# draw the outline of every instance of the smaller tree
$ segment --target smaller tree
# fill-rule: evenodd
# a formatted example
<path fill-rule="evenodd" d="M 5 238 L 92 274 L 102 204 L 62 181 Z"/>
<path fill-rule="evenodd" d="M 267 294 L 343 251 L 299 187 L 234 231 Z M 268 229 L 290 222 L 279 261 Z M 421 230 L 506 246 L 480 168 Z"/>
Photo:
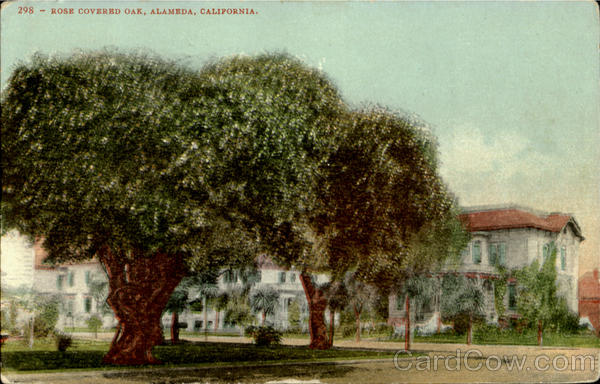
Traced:
<path fill-rule="evenodd" d="M 560 301 L 557 295 L 557 274 L 555 265 L 557 251 L 553 242 L 548 245 L 547 256 L 540 267 L 539 261 L 535 260 L 529 265 L 515 271 L 514 275 L 517 281 L 517 309 L 520 314 L 532 324 L 537 323 L 538 341 L 538 345 L 543 345 L 543 332 L 544 328 L 551 324 L 561 310 Z"/>
<path fill-rule="evenodd" d="M 482 290 L 473 280 L 468 278 L 461 274 L 446 274 L 442 281 L 442 312 L 444 317 L 454 322 L 456 331 L 456 324 L 462 321 L 467 323 L 467 345 L 472 344 L 472 334 L 473 322 L 483 319 L 484 315 L 483 311 L 484 301 L 484 295 Z"/>
<path fill-rule="evenodd" d="M 251 309 L 249 305 L 248 290 L 241 288 L 234 288 L 228 293 L 230 294 L 228 303 L 225 312 L 224 322 L 237 325 L 240 327 L 240 334 L 243 335 L 245 326 L 252 324 L 254 318 Z"/>
<path fill-rule="evenodd" d="M 171 343 L 176 345 L 179 341 L 179 313 L 183 311 L 188 305 L 189 298 L 188 295 L 188 290 L 186 284 L 180 284 L 174 291 L 170 297 L 165 307 L 165 311 L 171 313 L 171 326 L 170 330 L 171 334 Z"/>
<path fill-rule="evenodd" d="M 355 340 L 359 342 L 361 338 L 361 315 L 364 310 L 368 310 L 374 306 L 374 303 L 377 297 L 377 293 L 376 288 L 357 279 L 353 273 L 347 273 L 344 279 L 344 284 L 346 287 L 348 294 L 348 303 L 352 308 L 354 313 L 356 325 L 356 333 Z"/>
<path fill-rule="evenodd" d="M 288 323 L 292 331 L 296 331 L 300 330 L 301 326 L 301 307 L 298 299 L 296 296 L 291 302 L 288 307 Z"/>
<path fill-rule="evenodd" d="M 262 313 L 261 325 L 265 325 L 266 317 L 275 313 L 279 299 L 279 293 L 271 287 L 265 287 L 257 289 L 251 296 L 250 299 L 250 305 L 253 311 Z"/>
<path fill-rule="evenodd" d="M 411 312 L 411 302 L 415 303 L 422 307 L 430 302 L 434 295 L 434 284 L 431 278 L 424 274 L 414 274 L 406 279 L 401 291 L 401 296 L 405 296 L 405 316 L 406 320 L 405 327 L 405 350 L 409 350 L 410 348 L 412 330 L 411 321 L 412 312 L 415 312 L 414 308 Z"/>
<path fill-rule="evenodd" d="M 328 302 L 329 312 L 330 320 L 329 318 L 330 326 L 329 342 L 331 346 L 333 345 L 335 325 L 335 313 L 341 311 L 347 306 L 348 302 L 348 291 L 344 282 L 342 281 L 340 282 L 332 282 L 326 291 L 327 300 Z"/>
<path fill-rule="evenodd" d="M 88 327 L 94 334 L 95 339 L 97 339 L 97 337 L 98 329 L 102 326 L 102 322 L 101 318 L 97 315 L 92 315 L 86 322 Z"/>

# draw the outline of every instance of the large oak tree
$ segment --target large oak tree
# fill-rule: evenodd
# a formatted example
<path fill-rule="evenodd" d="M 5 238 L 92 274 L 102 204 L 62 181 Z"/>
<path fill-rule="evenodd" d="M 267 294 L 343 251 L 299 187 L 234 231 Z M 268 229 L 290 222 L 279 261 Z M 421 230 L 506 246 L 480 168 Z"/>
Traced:
<path fill-rule="evenodd" d="M 444 259 L 450 252 L 437 252 L 431 259 L 417 258 L 418 246 L 435 233 L 457 226 L 448 223 L 459 222 L 453 214 L 454 201 L 437 172 L 437 155 L 435 142 L 429 131 L 416 121 L 384 109 L 376 107 L 348 113 L 341 119 L 328 157 L 318 170 L 315 192 L 316 201 L 311 210 L 299 212 L 292 222 L 282 222 L 271 235 L 278 240 L 273 243 L 279 246 L 273 253 L 281 264 L 294 265 L 302 271 L 300 278 L 305 290 L 310 311 L 309 326 L 312 348 L 325 349 L 330 347 L 323 317 L 327 304 L 327 294 L 311 277 L 312 272 L 329 272 L 334 281 L 341 281 L 346 271 L 353 271 L 356 278 L 373 285 L 386 292 L 407 276 L 420 259 L 420 268 L 426 268 Z M 453 236 L 438 238 L 441 243 L 436 249 L 448 251 L 450 247 L 446 241 L 453 242 Z"/>
<path fill-rule="evenodd" d="M 50 262 L 77 261 L 97 257 L 106 269 L 109 279 L 109 302 L 120 325 L 104 362 L 115 364 L 144 364 L 157 362 L 151 354 L 152 347 L 163 340 L 160 315 L 174 289 L 187 273 L 241 264 L 254 258 L 265 233 L 315 204 L 310 194 L 314 187 L 314 175 L 329 149 L 335 120 L 343 107 L 336 90 L 322 74 L 285 55 L 238 56 L 210 63 L 200 71 L 193 71 L 150 55 L 113 53 L 104 51 L 54 58 L 34 57 L 30 63 L 16 67 L 2 95 L 2 218 L 6 225 L 32 237 L 42 238 Z"/>

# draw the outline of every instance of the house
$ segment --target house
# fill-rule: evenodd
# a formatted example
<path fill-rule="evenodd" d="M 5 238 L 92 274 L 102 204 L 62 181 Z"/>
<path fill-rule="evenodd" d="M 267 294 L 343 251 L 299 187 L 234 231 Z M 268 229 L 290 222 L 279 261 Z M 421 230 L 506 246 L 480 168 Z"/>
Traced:
<path fill-rule="evenodd" d="M 494 207 L 476 207 L 464 209 L 459 218 L 471 235 L 471 240 L 461 255 L 460 260 L 455 266 L 447 265 L 434 277 L 439 280 L 443 274 L 454 269 L 474 280 L 483 288 L 485 303 L 484 311 L 488 322 L 498 322 L 494 301 L 494 289 L 495 281 L 499 276 L 498 266 L 502 266 L 509 270 L 520 268 L 537 260 L 541 263 L 550 255 L 552 243 L 557 249 L 556 265 L 559 294 L 565 297 L 569 309 L 574 312 L 578 312 L 577 279 L 579 271 L 579 245 L 584 239 L 579 225 L 572 215 L 557 213 L 545 213 L 518 206 L 498 206 Z M 390 323 L 403 324 L 405 316 L 404 299 L 391 294 L 389 306 Z M 516 281 L 510 279 L 504 301 L 507 317 L 516 317 Z M 426 321 L 433 317 L 439 320 L 439 292 L 430 305 L 416 312 L 416 321 Z"/>
<path fill-rule="evenodd" d="M 598 268 L 597 268 L 592 271 L 586 272 L 579 280 L 579 314 L 582 319 L 587 318 L 594 328 L 598 336 L 600 337 L 600 280 Z"/>
<path fill-rule="evenodd" d="M 10 287 L 15 288 L 24 284 L 38 295 L 53 296 L 60 298 L 58 327 L 86 327 L 86 321 L 92 316 L 100 316 L 103 320 L 103 326 L 107 328 L 116 326 L 116 321 L 111 311 L 102 311 L 106 293 L 98 292 L 97 286 L 107 282 L 107 277 L 100 263 L 95 260 L 78 263 L 68 263 L 55 266 L 47 265 L 43 263 L 47 255 L 40 242 L 33 243 L 15 232 L 11 232 L 2 237 L 2 245 L 3 263 L 13 268 L 2 268 L 3 289 L 11 281 Z M 293 301 L 297 301 L 301 310 L 301 316 L 305 318 L 308 314 L 306 298 L 299 277 L 300 272 L 294 269 L 287 270 L 278 266 L 269 257 L 261 256 L 257 261 L 259 269 L 251 291 L 270 286 L 279 293 L 279 301 L 274 314 L 267 317 L 267 322 L 279 328 L 288 328 L 288 309 Z M 199 331 L 205 328 L 212 331 L 239 331 L 238 326 L 226 323 L 223 314 L 208 306 L 207 313 L 186 309 L 179 317 L 179 322 L 187 326 L 182 330 Z M 238 271 L 224 270 L 218 281 L 218 289 L 222 292 L 229 291 L 242 285 Z M 161 319 L 165 328 L 170 326 L 171 316 L 166 312 Z M 317 282 L 322 283 L 327 281 L 327 275 L 317 275 Z M 191 299 L 199 295 L 195 292 L 190 292 Z M 256 314 L 258 321 L 262 320 L 260 314 Z"/>

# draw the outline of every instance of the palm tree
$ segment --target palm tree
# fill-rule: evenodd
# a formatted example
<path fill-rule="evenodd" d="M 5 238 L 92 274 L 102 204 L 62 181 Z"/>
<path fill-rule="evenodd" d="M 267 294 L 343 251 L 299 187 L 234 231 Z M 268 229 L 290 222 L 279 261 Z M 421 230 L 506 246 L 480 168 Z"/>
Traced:
<path fill-rule="evenodd" d="M 326 296 L 328 301 L 330 321 L 330 333 L 329 342 L 331 346 L 333 345 L 334 335 L 334 327 L 335 313 L 341 311 L 346 307 L 348 300 L 348 292 L 344 283 L 345 282 L 332 282 L 326 290 Z"/>
<path fill-rule="evenodd" d="M 171 312 L 171 343 L 176 345 L 179 341 L 179 313 L 183 311 L 187 307 L 188 303 L 188 292 L 185 284 L 180 284 L 174 291 L 168 301 L 165 307 L 165 311 Z"/>
<path fill-rule="evenodd" d="M 483 317 L 484 295 L 482 289 L 476 283 L 462 275 L 449 274 L 445 276 L 442 282 L 442 311 L 446 317 L 452 318 L 456 320 L 465 319 L 468 321 L 467 337 L 467 345 L 472 344 L 472 327 L 474 320 L 479 319 Z"/>
<path fill-rule="evenodd" d="M 264 287 L 256 290 L 252 295 L 250 299 L 250 304 L 253 311 L 258 312 L 262 312 L 262 321 L 261 325 L 264 325 L 267 315 L 271 315 L 275 313 L 275 310 L 278 303 L 279 297 L 279 293 L 270 287 Z"/>
<path fill-rule="evenodd" d="M 408 278 L 405 282 L 403 289 L 405 296 L 406 294 L 405 314 L 406 319 L 405 330 L 405 350 L 410 350 L 411 321 L 410 323 L 411 315 L 410 305 L 411 301 L 417 303 L 422 306 L 426 305 L 430 302 L 434 295 L 434 285 L 431 278 L 422 274 L 415 274 Z"/>

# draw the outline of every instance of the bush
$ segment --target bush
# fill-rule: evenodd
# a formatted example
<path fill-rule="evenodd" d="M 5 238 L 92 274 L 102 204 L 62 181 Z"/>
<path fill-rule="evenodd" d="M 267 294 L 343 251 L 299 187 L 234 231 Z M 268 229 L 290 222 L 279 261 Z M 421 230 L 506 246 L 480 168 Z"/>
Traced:
<path fill-rule="evenodd" d="M 102 326 L 102 321 L 98 315 L 92 315 L 86 322 L 88 327 L 95 335 L 97 338 L 97 333 L 98 329 Z"/>
<path fill-rule="evenodd" d="M 259 326 L 261 327 L 250 326 L 245 329 L 245 335 L 254 339 L 255 345 L 260 346 L 280 345 L 282 337 L 282 332 L 276 329 L 271 326 Z"/>
<path fill-rule="evenodd" d="M 57 331 L 55 335 L 56 339 L 56 343 L 58 351 L 63 352 L 65 352 L 68 348 L 72 346 L 73 341 L 71 336 L 69 335 L 63 334 Z"/>

